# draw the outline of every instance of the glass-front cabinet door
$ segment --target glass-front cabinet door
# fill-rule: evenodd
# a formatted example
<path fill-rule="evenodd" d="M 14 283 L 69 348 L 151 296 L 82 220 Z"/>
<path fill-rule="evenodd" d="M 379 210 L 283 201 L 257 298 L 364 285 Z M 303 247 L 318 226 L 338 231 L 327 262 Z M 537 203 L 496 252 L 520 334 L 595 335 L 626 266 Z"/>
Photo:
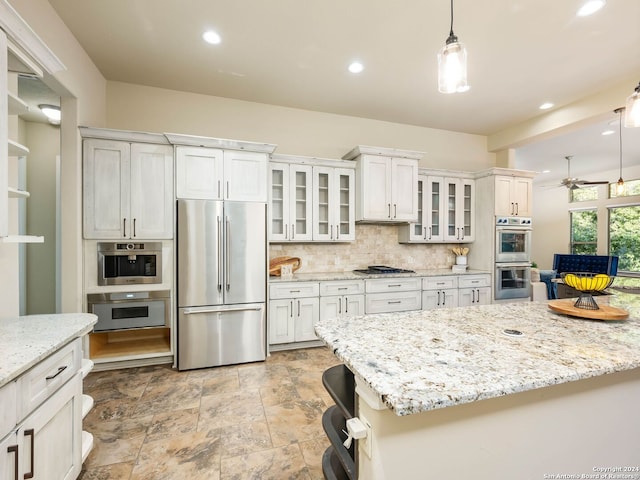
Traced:
<path fill-rule="evenodd" d="M 312 167 L 305 165 L 284 164 L 272 162 L 270 166 L 270 191 L 269 240 L 275 242 L 298 241 L 307 241 L 312 239 Z"/>
<path fill-rule="evenodd" d="M 313 168 L 314 178 L 313 216 L 314 220 L 313 229 L 313 240 L 326 242 L 339 241 L 350 241 L 355 239 L 354 203 L 355 196 L 354 189 L 354 170 L 329 167 L 317 166 Z"/>
<path fill-rule="evenodd" d="M 442 242 L 444 238 L 443 219 L 445 197 L 443 193 L 444 183 L 444 179 L 441 177 L 428 176 L 426 183 L 425 201 L 426 215 L 425 238 L 427 242 Z"/>
<path fill-rule="evenodd" d="M 444 185 L 446 193 L 445 206 L 446 207 L 445 214 L 446 227 L 444 240 L 448 242 L 470 242 L 474 240 L 475 231 L 474 222 L 475 194 L 475 181 L 471 179 L 457 178 L 445 178 Z"/>

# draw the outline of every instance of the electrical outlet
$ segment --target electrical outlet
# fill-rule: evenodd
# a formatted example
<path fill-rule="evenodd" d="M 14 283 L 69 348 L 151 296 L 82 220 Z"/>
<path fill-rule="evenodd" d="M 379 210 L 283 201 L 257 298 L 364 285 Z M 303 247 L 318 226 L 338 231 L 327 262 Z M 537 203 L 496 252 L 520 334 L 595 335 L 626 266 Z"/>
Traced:
<path fill-rule="evenodd" d="M 371 459 L 372 453 L 372 428 L 370 424 L 366 418 L 360 415 L 359 417 L 361 421 L 364 425 L 366 430 L 366 437 L 358 440 L 360 449 Z"/>

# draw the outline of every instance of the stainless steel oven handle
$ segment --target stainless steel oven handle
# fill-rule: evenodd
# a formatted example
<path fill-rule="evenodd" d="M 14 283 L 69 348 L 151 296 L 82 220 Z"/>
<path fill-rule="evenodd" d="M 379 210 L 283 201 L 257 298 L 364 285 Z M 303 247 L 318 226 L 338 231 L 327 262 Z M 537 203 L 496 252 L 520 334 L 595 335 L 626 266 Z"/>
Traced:
<path fill-rule="evenodd" d="M 182 310 L 183 314 L 188 315 L 194 314 L 215 313 L 221 313 L 243 311 L 257 311 L 261 310 L 262 306 L 258 306 L 254 307 L 247 307 L 227 308 L 223 309 L 215 308 L 196 308 L 192 309 L 188 308 Z"/>
<path fill-rule="evenodd" d="M 525 268 L 531 267 L 531 263 L 529 262 L 514 262 L 510 263 L 496 263 L 496 268 L 499 269 L 512 268 L 516 267 Z"/>

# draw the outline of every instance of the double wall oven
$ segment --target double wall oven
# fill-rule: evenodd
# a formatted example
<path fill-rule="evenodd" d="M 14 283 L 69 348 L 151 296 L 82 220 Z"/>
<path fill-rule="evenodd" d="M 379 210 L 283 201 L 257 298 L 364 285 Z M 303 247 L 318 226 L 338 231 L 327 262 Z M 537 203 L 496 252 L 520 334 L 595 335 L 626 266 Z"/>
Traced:
<path fill-rule="evenodd" d="M 495 264 L 495 300 L 510 300 L 530 297 L 531 246 L 532 226 L 531 218 L 525 217 L 496 217 Z"/>

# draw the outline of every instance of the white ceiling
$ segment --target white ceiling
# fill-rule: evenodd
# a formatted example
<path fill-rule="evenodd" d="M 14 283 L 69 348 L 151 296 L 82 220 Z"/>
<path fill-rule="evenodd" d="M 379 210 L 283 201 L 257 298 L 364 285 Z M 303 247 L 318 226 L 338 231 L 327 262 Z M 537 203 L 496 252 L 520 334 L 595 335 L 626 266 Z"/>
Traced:
<path fill-rule="evenodd" d="M 640 0 L 609 0 L 605 8 L 591 17 L 575 17 L 582 0 L 455 0 L 454 31 L 468 49 L 470 92 L 447 96 L 437 92 L 437 53 L 449 35 L 450 3 L 446 0 L 186 0 L 125 0 L 91 1 L 48 0 L 106 78 L 112 80 L 259 102 L 483 135 L 492 134 L 542 113 L 536 108 L 546 100 L 560 107 L 619 84 L 622 79 L 638 77 L 629 87 L 629 95 L 640 79 L 640 55 L 636 52 L 640 41 Z M 576 159 L 589 157 L 596 169 L 604 168 L 603 160 L 618 162 L 617 134 L 607 138 L 605 145 L 596 127 L 566 136 L 566 140 L 549 140 L 517 151 L 518 167 L 542 170 L 548 162 L 563 177 L 566 173 L 565 155 L 575 155 L 576 173 L 581 173 Z M 629 161 L 640 163 L 640 129 L 624 129 Z M 223 37 L 220 45 L 206 45 L 200 38 L 205 29 L 214 29 Z M 347 65 L 356 58 L 364 63 L 366 69 L 358 75 L 347 72 Z"/>

